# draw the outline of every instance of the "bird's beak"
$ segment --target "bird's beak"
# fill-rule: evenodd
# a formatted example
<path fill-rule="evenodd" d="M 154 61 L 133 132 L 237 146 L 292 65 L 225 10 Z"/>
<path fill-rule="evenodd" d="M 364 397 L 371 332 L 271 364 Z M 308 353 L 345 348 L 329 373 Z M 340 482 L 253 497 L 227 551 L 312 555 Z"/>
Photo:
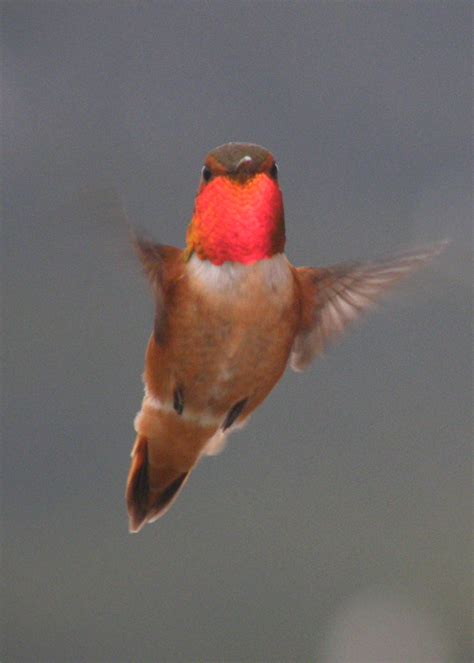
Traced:
<path fill-rule="evenodd" d="M 252 159 L 250 156 L 246 155 L 240 159 L 235 168 L 235 172 L 238 173 L 247 170 L 247 166 L 251 165 L 252 163 Z"/>

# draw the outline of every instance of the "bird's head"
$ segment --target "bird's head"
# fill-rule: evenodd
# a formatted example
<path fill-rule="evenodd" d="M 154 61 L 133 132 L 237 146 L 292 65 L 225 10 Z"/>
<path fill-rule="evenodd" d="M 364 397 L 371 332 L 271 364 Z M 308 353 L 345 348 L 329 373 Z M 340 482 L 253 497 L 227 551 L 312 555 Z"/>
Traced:
<path fill-rule="evenodd" d="M 200 185 L 196 196 L 193 216 L 187 232 L 188 251 L 217 265 L 227 261 L 250 264 L 284 251 L 285 235 L 283 201 L 278 182 L 278 167 L 272 154 L 259 145 L 244 143 L 229 143 L 216 148 L 207 155 L 202 169 Z"/>

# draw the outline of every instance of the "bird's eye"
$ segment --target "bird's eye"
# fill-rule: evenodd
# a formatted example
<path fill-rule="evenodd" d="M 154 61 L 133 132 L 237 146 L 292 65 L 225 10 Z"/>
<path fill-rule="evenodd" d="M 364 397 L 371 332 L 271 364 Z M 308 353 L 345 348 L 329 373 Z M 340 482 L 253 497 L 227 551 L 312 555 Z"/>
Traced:
<path fill-rule="evenodd" d="M 277 180 L 278 178 L 278 166 L 276 162 L 273 162 L 273 163 L 269 171 L 269 174 L 272 179 Z"/>
<path fill-rule="evenodd" d="M 209 182 L 212 177 L 212 173 L 210 169 L 207 166 L 203 166 L 201 173 L 202 178 L 205 182 Z"/>

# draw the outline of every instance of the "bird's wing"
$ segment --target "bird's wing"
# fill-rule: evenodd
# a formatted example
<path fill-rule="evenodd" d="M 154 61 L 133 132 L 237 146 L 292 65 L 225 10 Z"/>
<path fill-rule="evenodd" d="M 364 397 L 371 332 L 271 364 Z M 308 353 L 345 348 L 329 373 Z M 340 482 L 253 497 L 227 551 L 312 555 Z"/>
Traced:
<path fill-rule="evenodd" d="M 144 271 L 151 285 L 155 301 L 155 312 L 154 335 L 156 342 L 160 345 L 164 340 L 164 334 L 168 293 L 171 284 L 178 276 L 178 272 L 184 263 L 181 259 L 183 252 L 176 247 L 158 244 L 136 234 L 132 234 L 132 244 L 141 262 Z"/>
<path fill-rule="evenodd" d="M 327 345 L 341 335 L 348 324 L 374 305 L 385 291 L 415 270 L 424 265 L 444 249 L 446 242 L 440 242 L 419 250 L 404 253 L 374 262 L 343 264 L 321 269 L 299 268 L 295 270 L 301 288 L 302 306 L 302 319 L 300 329 L 295 338 L 290 360 L 291 367 L 297 371 L 303 370 L 318 355 L 322 354 Z"/>

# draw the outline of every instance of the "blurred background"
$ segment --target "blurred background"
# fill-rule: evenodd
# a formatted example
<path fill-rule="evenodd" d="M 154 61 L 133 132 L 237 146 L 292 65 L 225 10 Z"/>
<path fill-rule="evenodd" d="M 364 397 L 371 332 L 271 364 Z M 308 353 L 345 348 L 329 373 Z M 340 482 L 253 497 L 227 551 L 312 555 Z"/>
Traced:
<path fill-rule="evenodd" d="M 456 662 L 470 660 L 471 356 L 471 4 L 467 2 L 238 2 L 7 2 L 3 3 L 3 267 L 4 271 L 3 490 L 4 662 L 191 661 Z M 168 516 L 134 536 L 128 534 L 123 492 L 134 434 L 132 422 L 142 400 L 141 370 L 153 314 L 148 288 L 128 246 L 126 220 L 163 242 L 182 246 L 205 153 L 228 140 L 253 141 L 270 148 L 278 158 L 287 219 L 287 256 L 298 265 L 321 265 L 377 255 L 447 237 L 453 240 L 445 253 L 301 376 L 288 373 L 245 430 L 232 437 L 224 454 L 202 462 Z"/>

